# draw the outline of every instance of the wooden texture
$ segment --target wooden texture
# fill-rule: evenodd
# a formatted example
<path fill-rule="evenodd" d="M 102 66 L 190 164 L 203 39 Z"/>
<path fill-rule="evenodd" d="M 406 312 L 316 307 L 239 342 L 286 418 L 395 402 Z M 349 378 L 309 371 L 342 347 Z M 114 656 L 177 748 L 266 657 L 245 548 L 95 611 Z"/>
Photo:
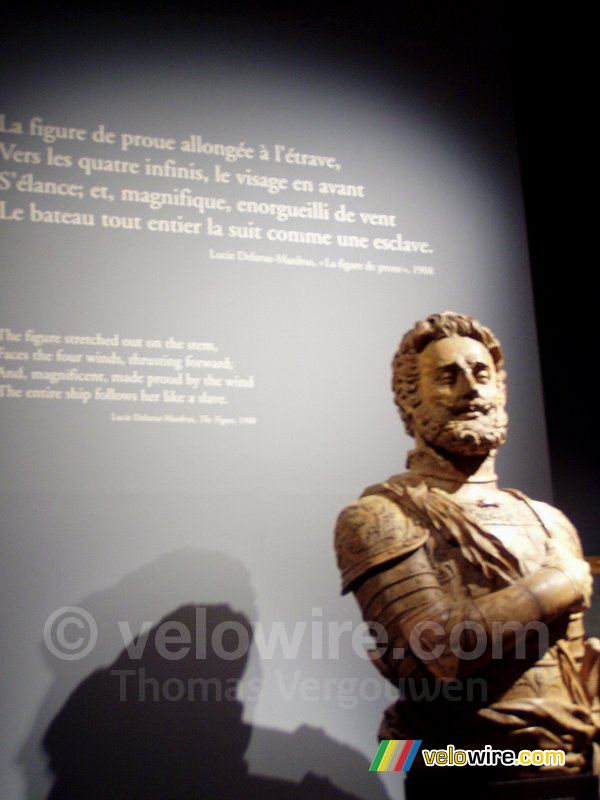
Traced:
<path fill-rule="evenodd" d="M 417 445 L 408 457 L 408 471 L 367 488 L 360 499 L 346 507 L 338 518 L 335 541 L 343 592 L 353 591 L 366 618 L 380 634 L 372 659 L 380 672 L 400 689 L 400 698 L 385 713 L 379 736 L 386 739 L 423 739 L 423 748 L 445 748 L 449 743 L 464 749 L 558 750 L 565 763 L 544 767 L 543 774 L 585 774 L 597 769 L 596 744 L 600 719 L 598 696 L 600 642 L 584 638 L 583 612 L 591 603 L 592 581 L 589 560 L 597 570 L 600 558 L 584 560 L 577 532 L 560 511 L 517 492 L 498 488 L 495 466 L 496 452 L 506 438 L 505 381 L 502 347 L 493 333 L 471 317 L 444 311 L 416 324 L 404 337 L 393 361 L 393 390 L 402 419 Z M 489 778 L 539 778 L 540 767 L 499 766 L 489 767 Z M 430 773 L 419 756 L 410 771 Z"/>

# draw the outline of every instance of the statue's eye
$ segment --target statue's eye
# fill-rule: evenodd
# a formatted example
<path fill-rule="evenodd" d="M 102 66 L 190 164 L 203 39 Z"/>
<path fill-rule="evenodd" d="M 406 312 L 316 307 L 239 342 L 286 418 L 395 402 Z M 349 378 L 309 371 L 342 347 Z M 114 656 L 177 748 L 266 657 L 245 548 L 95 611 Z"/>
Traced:
<path fill-rule="evenodd" d="M 448 367 L 438 371 L 436 378 L 438 384 L 444 386 L 453 386 L 456 380 L 457 370 L 452 367 Z"/>
<path fill-rule="evenodd" d="M 484 384 L 489 382 L 491 378 L 490 369 L 486 366 L 482 364 L 480 365 L 476 365 L 473 371 L 473 373 L 477 381 Z"/>

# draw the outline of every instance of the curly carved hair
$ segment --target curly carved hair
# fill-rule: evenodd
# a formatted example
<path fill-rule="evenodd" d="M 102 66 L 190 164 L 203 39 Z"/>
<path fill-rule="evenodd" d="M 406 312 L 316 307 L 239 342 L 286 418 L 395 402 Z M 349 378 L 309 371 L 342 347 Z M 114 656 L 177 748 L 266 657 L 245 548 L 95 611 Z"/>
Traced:
<path fill-rule="evenodd" d="M 414 427 L 412 410 L 419 402 L 419 377 L 418 356 L 430 342 L 456 335 L 468 337 L 481 342 L 490 351 L 500 378 L 504 382 L 505 374 L 503 370 L 504 360 L 501 344 L 492 331 L 470 316 L 454 312 L 446 311 L 437 314 L 433 314 L 416 323 L 414 327 L 405 334 L 392 360 L 392 387 L 394 398 L 408 434 L 414 436 Z"/>

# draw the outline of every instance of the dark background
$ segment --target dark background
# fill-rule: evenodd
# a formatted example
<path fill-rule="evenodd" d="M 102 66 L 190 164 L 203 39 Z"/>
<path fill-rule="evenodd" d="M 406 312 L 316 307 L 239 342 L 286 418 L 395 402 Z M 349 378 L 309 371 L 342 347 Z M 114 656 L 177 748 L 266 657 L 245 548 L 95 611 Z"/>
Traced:
<path fill-rule="evenodd" d="M 591 22 L 581 13 L 525 15 L 514 10 L 506 13 L 506 37 L 521 165 L 540 349 L 552 474 L 556 505 L 566 512 L 581 531 L 588 554 L 600 554 L 600 542 L 595 527 L 598 514 L 597 391 L 594 387 L 597 334 L 595 329 L 598 306 L 594 282 L 592 203 L 588 187 L 592 172 L 592 152 L 590 140 L 589 110 L 594 91 L 590 69 L 593 49 Z"/>

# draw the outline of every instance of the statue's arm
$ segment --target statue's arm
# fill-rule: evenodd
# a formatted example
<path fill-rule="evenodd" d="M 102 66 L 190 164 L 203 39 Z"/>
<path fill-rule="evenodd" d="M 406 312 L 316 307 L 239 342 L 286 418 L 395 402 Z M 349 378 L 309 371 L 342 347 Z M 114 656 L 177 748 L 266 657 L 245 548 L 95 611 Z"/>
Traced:
<path fill-rule="evenodd" d="M 412 658 L 418 659 L 434 677 L 446 680 L 469 674 L 491 660 L 500 647 L 502 653 L 514 647 L 516 632 L 534 622 L 549 623 L 558 616 L 581 602 L 581 591 L 567 573 L 553 567 L 542 568 L 536 574 L 520 579 L 512 585 L 477 599 L 459 599 L 448 593 L 439 583 L 425 548 L 420 549 L 355 584 L 354 590 L 366 620 L 379 622 L 386 631 L 389 644 L 384 656 L 385 669 L 398 679 L 412 670 Z M 475 658 L 461 656 L 462 653 L 478 653 Z"/>
<path fill-rule="evenodd" d="M 425 542 L 418 535 L 397 505 L 379 497 L 364 498 L 346 509 L 339 518 L 336 536 L 340 565 L 347 578 L 345 588 L 354 591 L 367 621 L 380 623 L 387 633 L 388 645 L 376 664 L 385 675 L 395 682 L 414 671 L 416 658 L 435 677 L 446 680 L 471 673 L 491 659 L 499 647 L 504 651 L 515 646 L 515 630 L 506 623 L 517 623 L 516 628 L 537 622 L 548 623 L 568 610 L 581 607 L 585 602 L 585 563 L 562 551 L 555 555 L 534 574 L 519 579 L 511 585 L 476 599 L 455 597 L 440 583 L 436 569 L 429 556 Z M 457 654 L 482 650 L 477 636 L 484 637 L 485 648 L 474 658 L 461 658 Z"/>

